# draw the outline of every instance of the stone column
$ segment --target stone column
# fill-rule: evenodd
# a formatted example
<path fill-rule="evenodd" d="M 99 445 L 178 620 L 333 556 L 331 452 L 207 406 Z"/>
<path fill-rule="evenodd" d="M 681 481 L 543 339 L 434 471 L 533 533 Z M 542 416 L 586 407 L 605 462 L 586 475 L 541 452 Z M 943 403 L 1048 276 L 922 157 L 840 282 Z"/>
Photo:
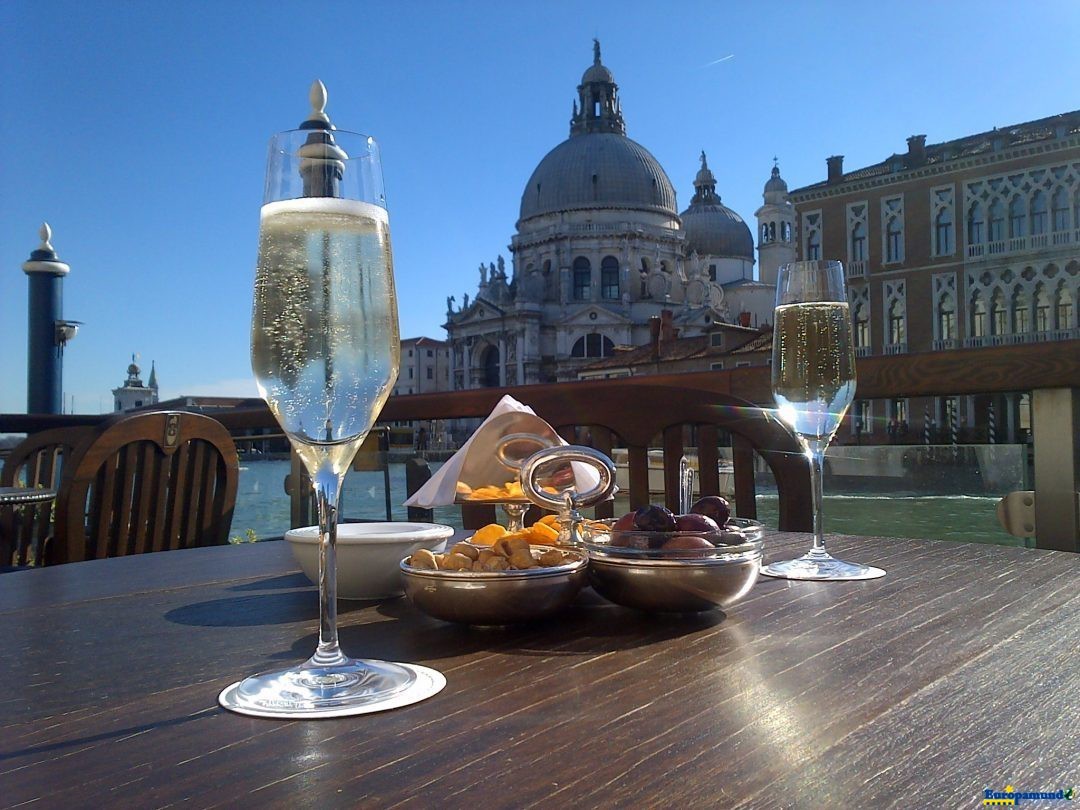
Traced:
<path fill-rule="evenodd" d="M 501 387 L 506 387 L 506 368 L 507 360 L 505 332 L 500 332 L 498 336 L 499 364 L 499 383 Z"/>
<path fill-rule="evenodd" d="M 449 374 L 448 378 L 450 390 L 454 390 L 456 386 L 456 368 L 455 364 L 456 348 L 453 342 L 451 342 L 448 354 Z M 436 364 L 436 377 L 438 377 L 438 364 Z M 438 386 L 438 381 L 436 381 L 436 389 Z M 438 354 L 435 355 L 437 360 Z"/>
<path fill-rule="evenodd" d="M 468 390 L 471 386 L 471 355 L 469 343 L 466 341 L 463 345 L 463 383 L 462 388 Z"/>
<path fill-rule="evenodd" d="M 519 385 L 525 384 L 525 380 L 524 357 L 525 349 L 524 328 L 517 330 L 515 338 L 517 349 L 516 353 L 517 369 L 517 376 Z"/>
<path fill-rule="evenodd" d="M 60 414 L 63 408 L 62 379 L 62 351 L 67 341 L 78 329 L 76 323 L 63 321 L 62 310 L 63 278 L 69 273 L 69 266 L 60 261 L 50 242 L 51 230 L 46 222 L 40 228 L 41 245 L 31 253 L 29 260 L 23 263 L 22 268 L 28 277 L 28 316 L 27 413 Z"/>

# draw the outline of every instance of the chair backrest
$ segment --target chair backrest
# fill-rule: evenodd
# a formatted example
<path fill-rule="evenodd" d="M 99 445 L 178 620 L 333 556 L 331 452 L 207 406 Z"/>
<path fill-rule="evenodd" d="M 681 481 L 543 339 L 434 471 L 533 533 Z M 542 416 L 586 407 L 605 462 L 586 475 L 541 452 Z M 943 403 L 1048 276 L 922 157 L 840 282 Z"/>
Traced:
<path fill-rule="evenodd" d="M 91 427 L 67 427 L 47 429 L 30 435 L 12 450 L 0 472 L 0 486 L 41 487 L 55 490 L 59 488 L 63 466 L 70 460 L 76 447 L 93 432 Z M 15 507 L 0 507 L 0 565 L 24 565 L 43 562 L 43 549 L 53 533 L 53 501 Z"/>
<path fill-rule="evenodd" d="M 146 552 L 227 543 L 236 497 L 239 465 L 236 448 L 227 430 L 218 422 L 204 415 L 173 411 L 159 411 L 116 416 L 93 429 L 93 434 L 78 448 L 64 470 L 56 509 L 56 535 L 46 550 L 47 563 L 68 562 Z"/>

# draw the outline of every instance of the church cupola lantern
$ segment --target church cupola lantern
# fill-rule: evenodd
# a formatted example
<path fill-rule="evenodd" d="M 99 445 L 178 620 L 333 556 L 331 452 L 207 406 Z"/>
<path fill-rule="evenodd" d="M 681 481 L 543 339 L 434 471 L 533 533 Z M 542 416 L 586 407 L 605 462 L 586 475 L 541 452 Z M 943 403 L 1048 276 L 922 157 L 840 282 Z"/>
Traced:
<path fill-rule="evenodd" d="M 570 131 L 572 136 L 591 133 L 613 133 L 625 135 L 626 130 L 618 94 L 618 87 L 610 70 L 602 64 L 601 60 L 599 40 L 594 39 L 594 60 L 592 65 L 586 70 L 578 87 L 578 100 L 574 107 Z"/>

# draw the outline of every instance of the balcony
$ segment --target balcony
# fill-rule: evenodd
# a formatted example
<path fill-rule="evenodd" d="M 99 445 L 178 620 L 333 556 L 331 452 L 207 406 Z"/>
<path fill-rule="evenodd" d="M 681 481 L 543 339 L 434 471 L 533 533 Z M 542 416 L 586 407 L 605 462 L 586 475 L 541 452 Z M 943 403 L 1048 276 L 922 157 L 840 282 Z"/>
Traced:
<path fill-rule="evenodd" d="M 868 357 L 872 355 L 872 348 L 869 346 L 855 346 L 855 353 L 856 357 Z"/>
<path fill-rule="evenodd" d="M 960 341 L 954 338 L 946 338 L 944 339 L 934 339 L 932 342 L 932 349 L 935 351 L 952 350 L 960 347 Z"/>
<path fill-rule="evenodd" d="M 859 260 L 855 261 L 849 261 L 846 266 L 846 278 L 862 278 L 866 276 L 867 272 L 867 264 L 866 260 Z"/>
<path fill-rule="evenodd" d="M 1011 238 L 984 243 L 968 244 L 967 249 L 967 259 L 989 259 L 1009 255 L 1042 250 L 1052 247 L 1061 247 L 1080 244 L 1080 228 L 1070 230 L 1065 230 Z"/>
<path fill-rule="evenodd" d="M 908 353 L 908 344 L 904 342 L 887 344 L 883 347 L 883 353 L 886 355 L 902 355 Z"/>

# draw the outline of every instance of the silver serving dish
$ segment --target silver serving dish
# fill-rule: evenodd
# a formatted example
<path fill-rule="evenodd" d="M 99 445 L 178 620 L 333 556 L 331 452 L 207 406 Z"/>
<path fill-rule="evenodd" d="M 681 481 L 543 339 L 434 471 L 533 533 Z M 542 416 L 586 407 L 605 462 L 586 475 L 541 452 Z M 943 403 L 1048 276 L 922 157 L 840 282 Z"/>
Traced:
<path fill-rule="evenodd" d="M 490 572 L 446 571 L 414 568 L 404 559 L 400 564 L 405 594 L 412 604 L 432 617 L 452 622 L 480 625 L 503 625 L 531 621 L 552 616 L 567 607 L 588 582 L 588 557 L 582 552 L 563 549 L 574 557 L 572 561 L 559 566 L 510 571 Z"/>
<path fill-rule="evenodd" d="M 761 528 L 756 522 L 733 519 L 733 523 L 740 524 L 750 539 L 737 545 L 718 544 L 710 548 L 676 549 L 659 549 L 660 533 L 644 532 L 625 532 L 620 540 L 631 544 L 626 546 L 612 546 L 608 534 L 593 537 L 585 543 L 590 556 L 589 581 L 599 594 L 617 604 L 650 612 L 696 612 L 731 606 L 746 596 L 757 580 L 762 558 Z M 675 532 L 663 536 L 679 535 L 709 538 L 709 533 Z"/>

